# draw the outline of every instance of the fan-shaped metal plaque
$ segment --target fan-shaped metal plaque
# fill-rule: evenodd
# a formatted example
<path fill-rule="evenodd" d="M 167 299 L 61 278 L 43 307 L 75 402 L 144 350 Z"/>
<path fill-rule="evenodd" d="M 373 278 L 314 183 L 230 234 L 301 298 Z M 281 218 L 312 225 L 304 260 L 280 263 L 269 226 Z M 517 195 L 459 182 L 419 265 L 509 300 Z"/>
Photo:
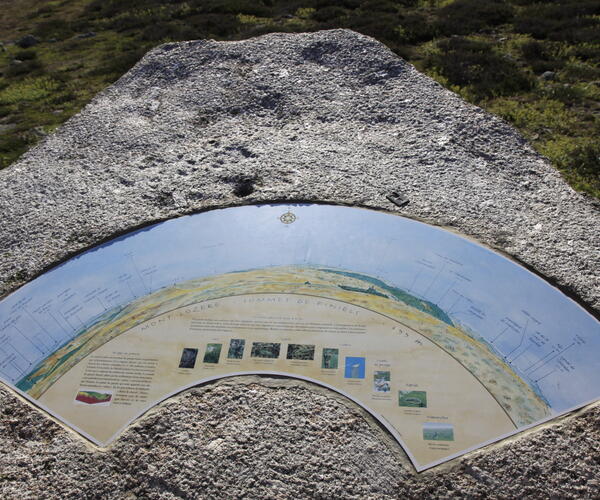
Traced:
<path fill-rule="evenodd" d="M 419 471 L 598 399 L 600 392 L 600 326 L 596 319 L 542 279 L 502 256 L 450 232 L 397 216 L 364 209 L 319 205 L 266 205 L 223 209 L 179 218 L 136 231 L 90 250 L 49 271 L 0 302 L 0 375 L 5 383 L 100 446 L 112 442 L 126 426 L 152 406 L 187 387 L 220 377 L 252 373 L 282 374 L 313 381 L 340 392 L 363 406 L 384 424 L 404 448 Z"/>

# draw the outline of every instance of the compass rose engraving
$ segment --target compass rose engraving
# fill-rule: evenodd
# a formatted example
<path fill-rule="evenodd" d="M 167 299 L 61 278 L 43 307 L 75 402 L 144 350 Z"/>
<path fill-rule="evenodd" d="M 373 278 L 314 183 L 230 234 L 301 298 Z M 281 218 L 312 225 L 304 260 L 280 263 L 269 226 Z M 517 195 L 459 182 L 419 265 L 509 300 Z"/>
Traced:
<path fill-rule="evenodd" d="M 280 221 L 285 224 L 290 224 L 296 221 L 297 218 L 295 214 L 288 210 L 288 211 L 280 216 Z"/>

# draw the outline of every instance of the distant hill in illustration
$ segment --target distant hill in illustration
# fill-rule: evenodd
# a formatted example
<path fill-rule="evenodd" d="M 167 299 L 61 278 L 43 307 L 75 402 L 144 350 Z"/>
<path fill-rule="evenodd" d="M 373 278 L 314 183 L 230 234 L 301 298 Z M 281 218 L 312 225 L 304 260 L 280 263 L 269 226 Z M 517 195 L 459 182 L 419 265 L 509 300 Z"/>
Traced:
<path fill-rule="evenodd" d="M 319 269 L 320 271 L 338 274 L 357 279 L 362 281 L 366 281 L 386 291 L 390 297 L 400 301 L 423 312 L 433 316 L 451 326 L 455 326 L 455 324 L 445 311 L 440 308 L 435 304 L 429 301 L 418 298 L 399 288 L 391 286 L 376 278 L 358 273 L 353 272 L 329 269 Z M 371 288 L 363 290 L 341 286 L 342 288 L 367 293 L 372 293 L 378 295 L 384 295 Z"/>

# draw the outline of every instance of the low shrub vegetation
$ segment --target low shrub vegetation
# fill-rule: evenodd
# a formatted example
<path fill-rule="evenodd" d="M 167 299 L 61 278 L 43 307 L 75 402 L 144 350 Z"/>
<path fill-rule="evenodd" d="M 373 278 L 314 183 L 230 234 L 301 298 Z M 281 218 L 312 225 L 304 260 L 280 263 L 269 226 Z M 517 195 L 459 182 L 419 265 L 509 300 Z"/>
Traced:
<path fill-rule="evenodd" d="M 174 0 L 59 0 L 41 3 L 30 0 L 10 0 L 3 3 L 4 17 L 13 21 L 13 26 L 0 28 L 4 49 L 0 53 L 0 169 L 8 166 L 41 137 L 78 111 L 98 92 L 131 68 L 147 50 L 161 43 L 203 38 L 237 40 L 272 32 L 296 32 L 345 27 L 372 36 L 462 97 L 504 118 L 520 130 L 540 153 L 546 155 L 575 188 L 600 198 L 599 132 L 600 124 L 600 2 L 596 0 Z M 34 44 L 22 49 L 15 43 L 28 33 L 36 38 Z"/>
<path fill-rule="evenodd" d="M 529 91 L 534 85 L 532 76 L 524 70 L 509 56 L 496 49 L 495 45 L 487 41 L 460 37 L 452 37 L 438 42 L 426 53 L 422 63 L 424 68 L 444 77 L 444 81 L 450 84 L 457 90 L 463 89 L 465 95 L 473 96 L 476 100 L 493 97 L 511 95 L 521 92 Z"/>
<path fill-rule="evenodd" d="M 439 8 L 437 25 L 439 29 L 440 34 L 447 36 L 456 35 L 466 35 L 489 29 L 508 22 L 512 20 L 514 13 L 514 7 L 504 0 L 456 0 Z"/>

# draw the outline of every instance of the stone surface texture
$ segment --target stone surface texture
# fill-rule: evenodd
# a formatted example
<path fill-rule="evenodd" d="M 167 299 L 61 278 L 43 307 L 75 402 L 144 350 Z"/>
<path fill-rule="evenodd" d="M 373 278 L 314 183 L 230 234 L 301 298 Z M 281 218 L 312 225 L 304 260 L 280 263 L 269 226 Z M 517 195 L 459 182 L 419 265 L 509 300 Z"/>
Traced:
<path fill-rule="evenodd" d="M 215 207 L 284 200 L 315 201 L 379 208 L 450 228 L 508 254 L 553 282 L 597 315 L 600 310 L 600 221 L 597 202 L 573 191 L 513 128 L 441 87 L 375 41 L 347 30 L 297 35 L 275 34 L 240 42 L 195 41 L 161 46 L 148 53 L 131 71 L 93 100 L 82 112 L 0 174 L 0 294 L 6 294 L 57 263 L 97 243 L 146 224 Z M 0 388 L 0 498 L 305 498 L 550 497 L 592 498 L 600 495 L 600 406 L 595 406 L 417 475 L 400 449 L 362 410 L 340 397 L 305 383 L 263 378 L 235 378 L 187 391 L 151 411 L 106 450 L 98 450 L 4 388 Z M 385 198 L 394 190 L 409 197 L 410 204 L 400 209 Z"/>

